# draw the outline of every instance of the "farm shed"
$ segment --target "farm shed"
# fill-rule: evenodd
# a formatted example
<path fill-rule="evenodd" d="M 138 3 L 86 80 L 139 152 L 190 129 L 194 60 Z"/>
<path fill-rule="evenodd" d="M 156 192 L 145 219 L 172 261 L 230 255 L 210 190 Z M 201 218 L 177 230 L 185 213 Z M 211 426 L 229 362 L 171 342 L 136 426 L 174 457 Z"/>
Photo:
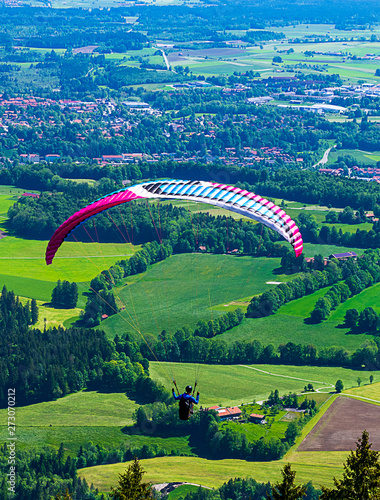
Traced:
<path fill-rule="evenodd" d="M 258 424 L 266 422 L 265 421 L 265 416 L 260 414 L 251 414 L 249 418 L 251 422 Z"/>
<path fill-rule="evenodd" d="M 334 258 L 340 260 L 347 260 L 351 258 L 357 259 L 358 257 L 358 255 L 354 252 L 343 252 L 345 253 L 341 253 L 331 254 L 329 257 L 330 260 Z"/>

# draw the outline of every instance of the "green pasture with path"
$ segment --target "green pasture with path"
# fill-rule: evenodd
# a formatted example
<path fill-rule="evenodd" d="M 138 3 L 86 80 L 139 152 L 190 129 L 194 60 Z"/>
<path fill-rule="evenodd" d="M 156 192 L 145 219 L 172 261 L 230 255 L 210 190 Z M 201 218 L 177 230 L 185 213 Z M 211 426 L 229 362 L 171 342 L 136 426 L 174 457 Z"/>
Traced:
<path fill-rule="evenodd" d="M 169 390 L 173 387 L 172 378 L 173 375 L 181 392 L 187 384 L 193 385 L 197 378 L 200 395 L 200 404 L 207 407 L 216 405 L 223 406 L 231 406 L 266 400 L 269 396 L 272 390 L 278 389 L 281 396 L 292 392 L 301 393 L 310 382 L 318 392 L 310 392 L 306 395 L 311 399 L 316 399 L 317 403 L 324 401 L 326 393 L 335 392 L 335 384 L 338 379 L 342 380 L 345 389 L 357 387 L 358 376 L 362 381 L 362 385 L 369 384 L 369 378 L 372 373 L 375 382 L 380 381 L 380 371 L 371 371 L 353 370 L 337 367 L 327 367 L 259 364 L 255 365 L 199 365 L 188 363 L 178 363 L 150 362 L 150 376 L 161 383 Z"/>

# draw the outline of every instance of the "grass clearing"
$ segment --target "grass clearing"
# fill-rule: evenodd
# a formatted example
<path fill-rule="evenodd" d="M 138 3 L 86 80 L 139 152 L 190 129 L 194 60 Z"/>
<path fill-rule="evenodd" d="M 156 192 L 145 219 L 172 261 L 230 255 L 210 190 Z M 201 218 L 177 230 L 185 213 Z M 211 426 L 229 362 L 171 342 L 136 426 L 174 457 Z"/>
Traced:
<path fill-rule="evenodd" d="M 357 386 L 357 378 L 360 377 L 364 384 L 365 378 L 369 381 L 369 373 L 361 371 L 335 367 L 292 366 L 288 365 L 199 365 L 184 363 L 178 363 L 150 362 L 150 376 L 161 383 L 170 391 L 172 386 L 172 380 L 169 374 L 173 373 L 180 390 L 195 378 L 195 369 L 199 371 L 197 377 L 200 394 L 200 404 L 207 406 L 219 405 L 224 406 L 230 406 L 250 403 L 254 400 L 259 401 L 266 400 L 272 390 L 278 389 L 281 395 L 291 392 L 301 393 L 307 383 L 312 383 L 315 389 L 320 389 L 326 393 L 333 391 L 337 380 L 342 379 L 345 388 Z M 320 397 L 320 402 L 325 401 L 325 395 L 321 396 L 317 393 L 308 393 L 308 398 Z M 380 375 L 380 371 L 371 372 L 376 380 Z"/>
<path fill-rule="evenodd" d="M 163 448 L 169 452 L 176 449 L 185 454 L 191 454 L 191 449 L 188 444 L 188 436 L 163 438 L 152 436 L 129 435 L 122 432 L 122 427 L 133 424 L 132 415 L 139 405 L 120 393 L 103 393 L 91 391 L 82 391 L 56 400 L 17 408 L 18 445 L 21 449 L 51 445 L 58 449 L 59 445 L 63 442 L 67 453 L 75 453 L 79 450 L 80 446 L 90 442 L 112 448 L 124 443 L 133 448 L 140 447 L 145 444 L 156 444 L 159 448 Z M 6 441 L 9 429 L 5 426 L 7 410 L 3 408 L 0 412 L 0 441 Z"/>
<path fill-rule="evenodd" d="M 359 387 L 355 387 L 344 391 L 344 393 L 350 395 L 358 397 L 365 399 L 375 400 L 376 401 L 380 401 L 380 382 L 375 381 L 379 380 L 376 374 L 372 374 L 374 377 L 374 383 L 367 383 L 370 374 L 366 374 L 366 377 L 360 377 L 365 385 Z"/>
<path fill-rule="evenodd" d="M 352 352 L 361 347 L 363 343 L 373 338 L 371 334 L 352 334 L 350 330 L 343 326 L 346 311 L 351 308 L 355 308 L 360 311 L 369 306 L 373 307 L 376 311 L 380 311 L 378 298 L 380 289 L 380 284 L 376 284 L 357 295 L 348 299 L 345 303 L 339 305 L 326 321 L 319 324 L 307 324 L 304 320 L 309 318 L 318 298 L 326 293 L 328 288 L 318 291 L 313 294 L 291 302 L 280 307 L 275 314 L 264 318 L 250 319 L 245 318 L 241 324 L 223 334 L 223 340 L 230 342 L 237 340 L 259 340 L 265 346 L 271 343 L 276 347 L 281 344 L 289 341 L 304 345 L 312 344 L 318 349 L 333 346 L 341 347 Z"/>
<path fill-rule="evenodd" d="M 380 157 L 380 152 L 378 151 L 371 152 L 355 149 L 338 149 L 334 148 L 330 153 L 328 159 L 327 165 L 331 165 L 333 163 L 337 162 L 339 157 L 350 156 L 354 158 L 357 162 L 369 165 L 375 165 Z"/>
<path fill-rule="evenodd" d="M 252 477 L 259 482 L 275 482 L 281 480 L 281 468 L 290 461 L 287 456 L 280 460 L 274 462 L 248 462 L 241 460 L 228 459 L 224 460 L 209 460 L 197 457 L 162 457 L 146 460 L 141 460 L 141 464 L 147 472 L 144 479 L 155 484 L 165 482 L 193 482 L 207 487 L 216 488 L 220 486 L 231 478 L 240 477 Z M 291 461 L 293 468 L 297 473 L 297 482 L 306 483 L 312 478 L 315 486 L 323 485 L 332 486 L 332 476 L 340 476 L 342 472 L 342 464 L 348 454 L 347 452 L 332 452 L 328 453 L 308 452 L 294 454 Z M 101 492 L 109 491 L 111 487 L 116 485 L 118 480 L 118 474 L 123 473 L 130 463 L 122 463 L 85 468 L 79 471 L 79 476 L 86 479 L 88 483 L 93 483 Z"/>
<path fill-rule="evenodd" d="M 185 498 L 188 493 L 192 493 L 196 492 L 199 488 L 199 486 L 185 484 L 176 488 L 168 494 L 167 500 L 179 500 Z"/>
<path fill-rule="evenodd" d="M 125 243 L 81 243 L 66 241 L 59 249 L 52 265 L 47 266 L 45 262 L 45 252 L 48 241 L 39 240 L 29 240 L 8 236 L 0 241 L 0 274 L 6 276 L 24 278 L 49 282 L 55 282 L 59 279 L 80 282 L 89 281 L 103 270 L 108 268 L 118 260 L 133 255 L 140 247 Z M 30 296 L 22 293 L 23 296 Z"/>
<path fill-rule="evenodd" d="M 43 301 L 36 301 L 39 309 L 39 317 L 37 322 L 33 327 L 39 329 L 42 331 L 44 327 L 48 328 L 52 328 L 65 325 L 65 323 L 69 322 L 73 318 L 77 319 L 79 316 L 82 309 L 81 308 L 65 309 L 56 309 L 47 305 L 43 305 Z M 80 298 L 80 302 L 84 302 L 82 295 Z"/>
<path fill-rule="evenodd" d="M 276 285 L 267 284 L 268 281 L 287 281 L 291 277 L 284 275 L 275 275 L 274 270 L 280 266 L 280 259 L 253 258 L 247 256 L 217 255 L 195 253 L 174 255 L 163 261 L 154 265 L 145 273 L 129 277 L 125 286 L 117 289 L 117 296 L 125 304 L 126 310 L 103 321 L 102 327 L 112 339 L 116 332 L 135 329 L 156 335 L 164 329 L 172 333 L 186 324 L 194 328 L 199 319 L 208 320 L 223 313 L 214 310 L 214 306 L 230 303 L 243 297 L 253 296 Z"/>

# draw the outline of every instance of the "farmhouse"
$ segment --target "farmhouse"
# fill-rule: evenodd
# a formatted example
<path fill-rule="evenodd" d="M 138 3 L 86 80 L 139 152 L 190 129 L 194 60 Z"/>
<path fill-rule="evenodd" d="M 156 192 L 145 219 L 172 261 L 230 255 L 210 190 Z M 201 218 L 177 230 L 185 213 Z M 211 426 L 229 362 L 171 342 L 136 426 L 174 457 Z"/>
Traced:
<path fill-rule="evenodd" d="M 241 410 L 237 407 L 230 407 L 228 408 L 222 408 L 216 409 L 221 421 L 227 420 L 238 419 L 241 415 Z"/>
<path fill-rule="evenodd" d="M 26 192 L 21 195 L 23 197 L 39 198 L 40 196 L 41 195 L 34 193 L 30 193 Z"/>
<path fill-rule="evenodd" d="M 121 163 L 123 160 L 123 156 L 121 155 L 102 155 L 102 161 L 106 163 Z"/>
<path fill-rule="evenodd" d="M 331 254 L 329 257 L 330 260 L 336 258 L 334 259 L 343 260 L 347 260 L 351 258 L 357 259 L 358 257 L 358 255 L 354 252 L 343 252 L 345 253 L 341 253 Z"/>
<path fill-rule="evenodd" d="M 251 414 L 249 418 L 251 422 L 258 424 L 262 424 L 265 423 L 265 416 L 260 414 Z"/>
<path fill-rule="evenodd" d="M 202 409 L 202 407 L 201 406 L 201 411 L 206 411 L 213 410 L 217 412 L 219 417 L 221 421 L 232 420 L 234 420 L 240 418 L 242 413 L 239 407 L 230 407 L 224 408 L 220 407 L 217 405 L 213 406 Z"/>

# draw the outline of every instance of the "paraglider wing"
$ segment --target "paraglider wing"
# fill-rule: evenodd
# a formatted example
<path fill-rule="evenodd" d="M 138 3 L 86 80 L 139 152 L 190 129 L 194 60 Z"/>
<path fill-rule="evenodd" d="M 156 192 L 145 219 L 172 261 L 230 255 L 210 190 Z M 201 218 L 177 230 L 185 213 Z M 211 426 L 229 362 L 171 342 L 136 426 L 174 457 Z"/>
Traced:
<path fill-rule="evenodd" d="M 251 192 L 227 185 L 201 181 L 164 180 L 155 182 L 148 182 L 125 188 L 105 196 L 97 200 L 74 214 L 57 229 L 50 240 L 46 250 L 46 263 L 51 264 L 58 249 L 70 232 L 87 219 L 103 211 L 118 205 L 137 199 L 147 198 L 170 199 L 180 199 L 206 203 L 232 211 L 262 223 L 282 235 L 293 247 L 297 258 L 302 253 L 303 247 L 302 237 L 295 223 L 282 209 L 271 202 Z"/>

